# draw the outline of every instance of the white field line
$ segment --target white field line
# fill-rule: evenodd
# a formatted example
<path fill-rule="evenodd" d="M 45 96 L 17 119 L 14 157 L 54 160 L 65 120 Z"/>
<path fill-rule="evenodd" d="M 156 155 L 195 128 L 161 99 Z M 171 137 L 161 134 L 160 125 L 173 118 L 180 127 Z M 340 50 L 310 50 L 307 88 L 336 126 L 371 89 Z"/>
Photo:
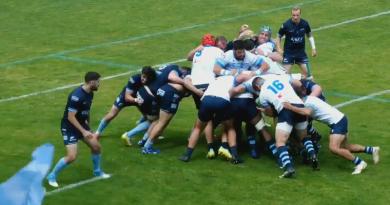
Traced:
<path fill-rule="evenodd" d="M 81 82 L 79 83 L 75 83 L 49 89 L 41 91 L 39 91 L 23 95 L 10 97 L 8 98 L 0 99 L 0 103 L 3 103 L 13 101 L 30 97 L 54 92 L 67 89 L 70 88 L 79 86 L 83 83 Z M 101 78 L 101 80 L 107 80 L 123 76 L 125 76 L 141 71 L 138 69 L 136 70 L 130 70 L 130 71 L 117 74 L 108 76 Z M 158 67 L 167 64 L 176 63 L 186 61 L 186 59 L 181 59 L 177 60 L 168 62 L 161 64 L 151 66 L 153 67 Z M 131 67 L 134 68 L 134 66 Z M 127 65 L 130 66 L 132 65 Z"/>
<path fill-rule="evenodd" d="M 123 68 L 133 69 L 140 66 L 118 63 L 106 61 L 98 60 L 87 58 L 72 57 L 68 56 L 60 55 L 58 55 L 54 57 L 60 60 L 70 61 L 87 64 L 96 65 L 103 65 L 108 67 L 112 67 Z"/>
<path fill-rule="evenodd" d="M 300 3 L 287 5 L 271 9 L 253 12 L 242 15 L 210 21 L 205 23 L 192 25 L 179 28 L 175 28 L 164 31 L 153 33 L 136 36 L 130 37 L 125 39 L 108 42 L 101 43 L 93 45 L 82 47 L 80 48 L 61 51 L 45 55 L 32 57 L 30 58 L 21 59 L 14 61 L 0 64 L 0 68 L 26 63 L 43 59 L 48 58 L 55 57 L 58 55 L 63 55 L 67 54 L 80 52 L 98 48 L 102 48 L 121 44 L 130 42 L 164 35 L 169 34 L 176 33 L 193 29 L 221 23 L 233 21 L 244 18 L 252 16 L 256 16 L 269 13 L 291 8 L 295 5 L 303 5 L 315 3 L 322 1 L 320 0 L 314 0 L 310 1 L 305 1 Z"/>
<path fill-rule="evenodd" d="M 76 188 L 83 185 L 97 181 L 103 179 L 103 178 L 96 177 L 85 180 L 83 180 L 79 182 L 72 184 L 67 185 L 61 188 L 57 189 L 51 191 L 46 193 L 45 196 L 48 196 L 65 191 L 71 189 Z M 390 93 L 390 90 L 382 90 L 384 91 L 375 92 L 368 95 L 364 96 L 341 103 L 334 106 L 334 107 L 339 108 L 358 102 L 370 99 L 376 96 L 382 95 L 388 93 Z"/>
<path fill-rule="evenodd" d="M 382 95 L 385 94 L 390 93 L 390 90 L 382 90 L 384 91 L 375 92 L 368 95 L 353 99 L 336 105 L 333 107 L 339 108 L 343 107 L 347 105 L 362 101 L 370 99 L 375 97 L 376 96 Z"/>
<path fill-rule="evenodd" d="M 344 21 L 339 23 L 333 24 L 328 25 L 319 27 L 312 30 L 313 31 L 318 31 L 327 29 L 340 26 L 343 25 L 353 23 L 359 21 L 368 19 L 373 18 L 380 17 L 378 16 L 386 15 L 390 14 L 390 10 L 386 10 L 388 11 L 381 12 L 374 14 L 357 18 L 352 19 Z"/>
<path fill-rule="evenodd" d="M 0 99 L 0 103 L 8 102 L 25 98 L 42 94 L 49 93 L 57 91 L 62 90 L 80 85 L 83 83 L 78 83 L 76 84 L 71 84 L 42 91 L 35 92 L 23 95 Z M 382 15 L 389 14 L 390 11 L 385 11 L 387 12 L 382 12 L 375 14 L 367 16 L 357 18 L 348 20 L 338 23 L 332 24 L 314 29 L 312 30 L 314 31 L 318 31 L 333 28 L 334 28 L 336 24 L 338 26 L 351 23 L 358 21 L 363 20 L 370 18 L 374 18 L 379 16 Z M 103 78 L 103 80 L 111 79 L 114 78 L 130 74 L 136 71 L 129 71 L 127 72 L 118 74 L 110 76 Z M 185 59 L 178 59 L 178 60 L 170 62 L 162 63 L 165 64 L 181 62 L 185 61 Z M 56 57 L 56 54 L 51 56 Z"/>
<path fill-rule="evenodd" d="M 50 191 L 45 193 L 45 196 L 48 196 L 61 192 L 71 189 L 76 188 L 83 185 L 94 182 L 101 180 L 108 179 L 110 178 L 94 177 L 86 180 L 83 180 L 79 182 L 67 185 L 63 187 Z M 112 175 L 111 176 L 112 178 Z"/>

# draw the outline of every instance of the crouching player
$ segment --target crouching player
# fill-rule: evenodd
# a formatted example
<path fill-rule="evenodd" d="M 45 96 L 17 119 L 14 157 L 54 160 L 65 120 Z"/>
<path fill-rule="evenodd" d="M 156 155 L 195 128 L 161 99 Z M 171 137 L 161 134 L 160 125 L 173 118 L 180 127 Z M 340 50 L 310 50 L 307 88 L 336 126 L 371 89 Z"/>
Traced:
<path fill-rule="evenodd" d="M 152 107 L 158 107 L 159 111 L 157 114 L 158 118 L 155 122 L 153 126 L 148 131 L 148 138 L 145 142 L 141 152 L 144 154 L 157 154 L 161 151 L 153 148 L 153 144 L 155 139 L 162 133 L 176 113 L 180 101 L 183 96 L 183 92 L 185 88 L 191 92 L 201 96 L 203 92 L 194 87 L 191 83 L 183 79 L 189 72 L 191 70 L 189 68 L 176 65 L 172 64 L 161 68 L 160 73 L 157 77 L 155 81 L 148 86 L 145 86 L 139 90 L 138 94 L 139 94 L 138 98 L 143 99 L 143 104 L 150 104 L 153 100 L 157 105 Z"/>
<path fill-rule="evenodd" d="M 284 104 L 284 108 L 290 110 L 299 114 L 309 116 L 316 120 L 328 125 L 331 129 L 329 139 L 329 148 L 331 152 L 353 162 L 356 166 L 352 174 L 359 174 L 367 167 L 367 163 L 358 157 L 353 155 L 352 153 L 364 152 L 372 155 L 374 163 L 376 165 L 379 161 L 379 155 L 380 147 L 363 146 L 358 144 L 349 144 L 347 140 L 348 125 L 348 121 L 346 116 L 338 110 L 332 106 L 320 99 L 316 97 L 310 96 L 304 97 L 305 108 L 301 108 L 293 106 L 289 103 L 285 102 Z"/>
<path fill-rule="evenodd" d="M 233 107 L 235 120 L 240 119 L 253 126 L 255 130 L 261 133 L 265 141 L 267 147 L 275 157 L 276 153 L 276 149 L 275 142 L 271 135 L 267 130 L 265 126 L 265 122 L 261 114 L 256 107 L 256 103 L 252 96 L 258 96 L 260 93 L 260 88 L 257 83 L 259 81 L 255 81 L 256 77 L 252 77 L 252 78 L 236 86 L 229 91 L 231 97 L 231 102 Z M 244 72 L 235 78 L 237 83 L 247 78 L 248 74 Z M 251 98 L 232 98 L 234 96 L 242 94 L 250 94 Z M 255 158 L 252 150 L 251 152 L 252 158 Z"/>
<path fill-rule="evenodd" d="M 312 163 L 313 169 L 318 169 L 318 161 L 312 142 L 308 136 L 307 138 L 307 121 L 306 116 L 304 116 L 283 108 L 283 102 L 288 102 L 297 107 L 304 107 L 303 102 L 296 94 L 290 83 L 289 75 L 267 75 L 265 76 L 257 77 L 254 81 L 255 84 L 260 87 L 260 96 L 259 96 L 261 105 L 266 108 L 266 113 L 272 112 L 270 105 L 272 105 L 277 111 L 278 122 L 275 131 L 275 137 L 278 157 L 285 171 L 280 177 L 292 177 L 295 172 L 292 162 L 286 143 L 293 128 L 295 128 L 297 135 L 301 141 L 309 155 Z"/>
<path fill-rule="evenodd" d="M 141 74 L 137 74 L 130 77 L 126 85 L 121 92 L 117 97 L 111 109 L 100 122 L 96 133 L 99 137 L 108 125 L 119 113 L 122 109 L 128 106 L 138 106 L 136 95 L 137 91 L 144 85 L 147 85 L 154 81 L 156 77 L 156 73 L 154 69 L 149 66 L 144 66 L 141 71 Z M 125 133 L 121 137 L 124 142 L 126 146 L 131 146 L 130 138 L 134 136 L 138 133 L 147 130 L 150 124 L 147 120 L 142 120 L 133 130 Z"/>
<path fill-rule="evenodd" d="M 76 159 L 78 146 L 77 147 L 78 140 L 83 140 L 91 150 L 93 166 L 93 174 L 98 177 L 109 178 L 110 176 L 102 171 L 100 166 L 101 156 L 101 146 L 98 140 L 98 136 L 91 132 L 89 125 L 89 115 L 93 97 L 93 92 L 98 90 L 99 84 L 100 74 L 93 72 L 88 72 L 85 76 L 85 84 L 72 91 L 69 95 L 61 123 L 61 130 L 65 146 L 67 151 L 67 155 L 59 160 L 53 169 L 49 174 L 47 178 L 49 185 L 55 187 L 59 186 L 56 180 L 58 173 L 65 168 Z"/>
<path fill-rule="evenodd" d="M 181 161 L 188 162 L 190 161 L 192 154 L 201 133 L 204 129 L 209 121 L 213 120 L 216 122 L 215 126 L 217 126 L 218 121 L 222 123 L 224 130 L 227 134 L 228 141 L 232 158 L 231 162 L 234 164 L 242 163 L 242 160 L 238 156 L 236 141 L 236 135 L 233 124 L 230 101 L 229 89 L 233 87 L 234 83 L 234 76 L 221 76 L 214 81 L 210 83 L 210 84 L 203 95 L 198 113 L 198 118 L 189 138 L 189 140 L 185 154 L 179 158 Z"/>

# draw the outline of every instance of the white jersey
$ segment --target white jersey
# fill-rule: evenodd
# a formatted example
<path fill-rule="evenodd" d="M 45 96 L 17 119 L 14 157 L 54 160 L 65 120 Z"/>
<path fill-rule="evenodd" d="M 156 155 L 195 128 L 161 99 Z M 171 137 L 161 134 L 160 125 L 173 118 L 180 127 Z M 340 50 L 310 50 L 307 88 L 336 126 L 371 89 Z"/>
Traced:
<path fill-rule="evenodd" d="M 316 120 L 320 121 L 328 125 L 335 124 L 339 122 L 344 116 L 344 114 L 335 108 L 317 97 L 311 96 L 307 96 L 304 101 L 304 105 L 312 110 L 312 115 L 311 117 Z"/>
<path fill-rule="evenodd" d="M 264 56 L 261 56 L 265 62 L 269 65 L 269 69 L 263 74 L 275 74 L 279 75 L 286 74 L 286 70 L 280 63 L 276 62 L 269 58 Z"/>
<path fill-rule="evenodd" d="M 274 42 L 270 41 L 266 42 L 258 46 L 255 51 L 256 53 L 257 54 L 258 54 L 258 50 L 261 50 L 264 54 L 268 54 L 271 53 L 275 50 L 276 46 Z"/>
<path fill-rule="evenodd" d="M 223 58 L 219 58 L 216 60 L 216 64 L 217 64 L 224 69 L 229 70 L 233 69 L 237 69 L 239 72 L 249 70 L 256 70 L 262 65 L 263 61 L 263 59 L 256 55 L 247 51 L 245 51 L 245 56 L 243 60 L 237 60 L 234 56 L 234 52 L 235 51 L 231 50 L 226 52 Z"/>
<path fill-rule="evenodd" d="M 206 46 L 200 51 L 196 52 L 193 58 L 191 73 L 191 76 L 193 85 L 209 84 L 210 83 L 215 80 L 215 75 L 213 71 L 214 66 L 217 58 L 223 58 L 224 52 L 220 49 L 219 48 L 210 46 Z"/>
<path fill-rule="evenodd" d="M 208 87 L 204 93 L 203 97 L 206 96 L 213 96 L 220 97 L 228 101 L 230 101 L 230 98 L 229 91 L 234 85 L 234 77 L 232 76 L 222 76 L 217 78 L 212 82 L 210 83 Z"/>
<path fill-rule="evenodd" d="M 283 102 L 288 102 L 294 104 L 304 104 L 303 102 L 296 94 L 290 83 L 291 76 L 287 75 L 276 75 L 271 74 L 267 75 L 264 75 L 260 77 L 266 80 L 261 87 L 260 96 L 259 95 L 261 105 L 265 107 L 272 105 L 274 106 L 278 113 L 283 109 Z"/>

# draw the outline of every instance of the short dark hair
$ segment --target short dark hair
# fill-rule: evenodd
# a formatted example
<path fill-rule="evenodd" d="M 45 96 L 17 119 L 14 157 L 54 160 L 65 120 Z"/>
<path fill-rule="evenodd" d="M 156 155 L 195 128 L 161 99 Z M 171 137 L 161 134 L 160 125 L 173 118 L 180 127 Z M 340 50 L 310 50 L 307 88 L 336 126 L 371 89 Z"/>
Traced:
<path fill-rule="evenodd" d="M 102 76 L 98 73 L 93 71 L 90 71 L 86 73 L 84 79 L 86 83 L 90 82 L 91 81 L 97 80 Z"/>
<path fill-rule="evenodd" d="M 147 80 L 147 83 L 153 82 L 156 78 L 156 71 L 150 66 L 144 66 L 141 71 L 142 74 L 146 76 Z"/>
<path fill-rule="evenodd" d="M 233 50 L 241 50 L 246 48 L 246 45 L 244 41 L 242 40 L 235 40 L 233 43 Z"/>

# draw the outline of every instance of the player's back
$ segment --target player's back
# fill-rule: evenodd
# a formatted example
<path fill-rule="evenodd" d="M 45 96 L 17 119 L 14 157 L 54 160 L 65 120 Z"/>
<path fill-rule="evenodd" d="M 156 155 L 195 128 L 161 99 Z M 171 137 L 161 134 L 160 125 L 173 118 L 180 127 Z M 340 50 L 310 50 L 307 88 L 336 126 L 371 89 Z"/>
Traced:
<path fill-rule="evenodd" d="M 162 86 L 168 83 L 169 82 L 169 78 L 168 80 L 169 75 L 172 71 L 177 73 L 179 77 L 180 76 L 182 75 L 178 65 L 170 64 L 172 65 L 168 65 L 161 68 L 156 72 L 157 74 L 156 79 L 151 83 L 147 86 L 153 94 L 156 94 L 157 90 Z"/>
<path fill-rule="evenodd" d="M 290 83 L 290 79 L 289 75 L 276 75 L 271 74 L 267 75 L 261 76 L 265 81 L 261 87 L 260 96 L 260 102 L 264 105 L 268 104 L 272 104 L 279 113 L 283 108 L 283 102 L 288 102 L 292 104 L 303 104 L 303 102 L 296 94 Z"/>
<path fill-rule="evenodd" d="M 211 83 L 210 83 L 203 96 L 214 96 L 223 98 L 228 101 L 230 101 L 230 99 L 229 90 L 233 87 L 234 83 L 234 77 L 232 76 L 222 76 L 217 78 Z"/>
<path fill-rule="evenodd" d="M 334 107 L 325 102 L 319 98 L 317 97 L 311 96 L 307 96 L 304 101 L 305 107 L 311 108 L 313 112 L 312 114 L 312 118 L 320 121 L 325 123 L 329 125 L 334 124 L 338 122 L 343 118 L 344 114 L 342 113 Z"/>
<path fill-rule="evenodd" d="M 193 60 L 191 73 L 192 83 L 195 85 L 208 84 L 214 80 L 215 79 L 215 75 L 213 71 L 214 66 L 217 58 L 222 58 L 224 54 L 224 52 L 220 49 L 216 47 L 211 46 L 207 46 L 202 49 L 202 50 L 195 53 Z"/>
<path fill-rule="evenodd" d="M 263 56 L 259 56 L 269 65 L 269 69 L 264 73 L 267 74 L 275 74 L 279 75 L 286 74 L 286 71 L 284 67 L 280 64 L 274 61 L 268 57 Z"/>
<path fill-rule="evenodd" d="M 125 87 L 123 88 L 121 93 L 123 93 L 123 95 L 126 91 L 130 91 L 134 94 L 132 95 L 135 96 L 136 92 L 143 86 L 141 78 L 141 74 L 135 74 L 137 75 L 132 75 L 129 79 Z"/>

